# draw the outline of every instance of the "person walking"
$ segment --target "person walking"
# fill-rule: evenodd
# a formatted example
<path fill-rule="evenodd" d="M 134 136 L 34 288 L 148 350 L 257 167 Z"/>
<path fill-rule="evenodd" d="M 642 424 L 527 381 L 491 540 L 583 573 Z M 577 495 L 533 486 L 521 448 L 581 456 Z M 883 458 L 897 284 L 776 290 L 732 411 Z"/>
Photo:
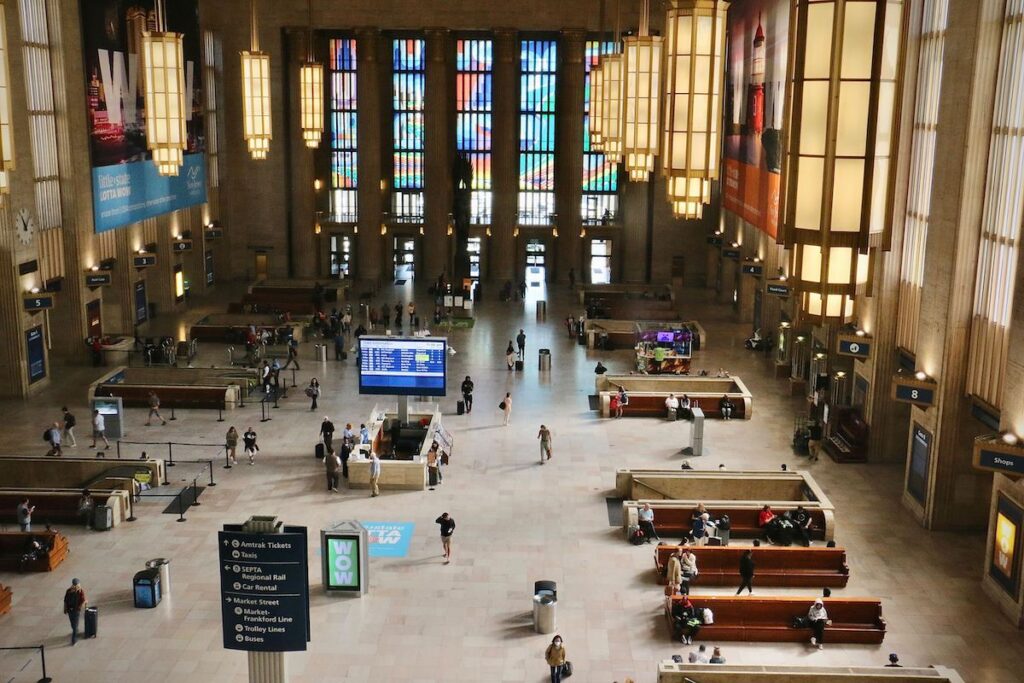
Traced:
<path fill-rule="evenodd" d="M 525 360 L 525 354 L 526 336 L 524 330 L 520 329 L 518 334 L 516 337 L 516 341 L 518 349 L 518 356 L 520 360 Z"/>
<path fill-rule="evenodd" d="M 747 588 L 749 595 L 752 595 L 752 583 L 755 571 L 756 564 L 752 556 L 752 550 L 748 549 L 743 552 L 739 562 L 739 571 L 741 578 L 741 584 L 735 595 L 740 595 L 743 589 Z"/>
<path fill-rule="evenodd" d="M 550 668 L 550 677 L 551 683 L 560 683 L 562 680 L 566 663 L 566 650 L 560 635 L 556 635 L 549 646 L 545 649 L 545 659 Z"/>
<path fill-rule="evenodd" d="M 47 432 L 47 439 L 51 446 L 50 449 L 46 455 L 58 457 L 62 455 L 62 439 L 61 441 L 62 430 L 61 423 L 57 422 L 53 422 Z"/>
<path fill-rule="evenodd" d="M 510 421 L 510 417 L 512 406 L 511 394 L 507 392 L 503 401 L 499 404 L 499 408 L 503 411 L 503 426 L 508 426 Z"/>
<path fill-rule="evenodd" d="M 506 361 L 508 370 L 512 371 L 514 368 L 516 358 L 516 354 L 515 350 L 513 346 L 513 342 L 510 340 L 507 347 L 506 352 Z"/>
<path fill-rule="evenodd" d="M 471 413 L 472 409 L 474 384 L 470 376 L 468 374 L 462 383 L 461 387 L 466 413 Z"/>
<path fill-rule="evenodd" d="M 76 447 L 77 445 L 76 439 L 73 430 L 76 425 L 76 418 L 65 405 L 63 408 L 62 406 L 63 420 L 63 439 L 67 440 L 69 447 Z"/>
<path fill-rule="evenodd" d="M 379 489 L 378 484 L 381 473 L 382 465 L 377 453 L 371 451 L 369 463 L 369 473 L 370 479 L 371 497 L 375 497 L 379 496 Z"/>
<path fill-rule="evenodd" d="M 105 419 L 98 409 L 93 409 L 92 426 L 92 441 L 91 448 L 95 448 L 96 446 L 97 439 L 101 439 L 104 443 L 104 450 L 109 449 L 110 445 L 105 434 Z"/>
<path fill-rule="evenodd" d="M 320 436 L 324 444 L 327 453 L 333 453 L 333 437 L 335 430 L 335 426 L 330 420 L 328 416 L 324 416 L 320 429 Z"/>
<path fill-rule="evenodd" d="M 298 341 L 293 338 L 289 341 L 287 351 L 287 360 L 282 369 L 287 369 L 290 365 L 294 364 L 294 370 L 301 370 L 298 359 Z"/>
<path fill-rule="evenodd" d="M 313 377 L 305 391 L 306 395 L 311 399 L 311 403 L 310 410 L 314 412 L 317 408 L 317 401 L 321 394 L 320 384 L 317 378 Z"/>
<path fill-rule="evenodd" d="M 148 395 L 149 411 L 147 419 L 146 426 L 150 426 L 151 420 L 154 416 L 161 420 L 162 425 L 166 425 L 166 420 L 161 415 L 159 411 L 160 405 L 160 400 L 154 391 L 150 391 Z M 269 375 L 269 366 L 265 369 Z"/>
<path fill-rule="evenodd" d="M 270 367 L 268 361 L 264 360 L 259 370 L 261 383 L 264 394 L 269 394 L 271 380 L 270 379 Z"/>
<path fill-rule="evenodd" d="M 390 320 L 390 304 L 385 303 L 380 306 L 380 314 L 379 318 L 381 323 L 384 328 L 388 328 Z"/>
<path fill-rule="evenodd" d="M 84 591 L 78 578 L 73 578 L 70 586 L 66 591 L 64 595 L 64 613 L 68 616 L 71 628 L 71 645 L 74 646 L 78 638 L 78 628 L 81 615 L 87 605 L 87 600 Z"/>
<path fill-rule="evenodd" d="M 237 464 L 236 461 L 236 454 L 239 437 L 237 430 L 234 426 L 231 426 L 226 434 L 225 441 L 226 449 L 230 464 L 233 465 Z"/>
<path fill-rule="evenodd" d="M 349 476 L 348 464 L 353 448 L 351 442 L 347 439 L 343 439 L 340 450 L 340 456 L 342 468 L 342 476 L 347 480 Z"/>
<path fill-rule="evenodd" d="M 451 557 L 451 538 L 456 527 L 455 520 L 450 516 L 448 512 L 445 512 L 435 520 L 436 524 L 440 525 L 440 532 L 443 551 L 443 556 L 445 560 L 444 564 L 449 564 Z"/>
<path fill-rule="evenodd" d="M 248 457 L 250 465 L 254 465 L 254 461 L 255 453 L 260 450 L 257 444 L 257 435 L 251 425 L 243 435 L 244 452 Z"/>
<path fill-rule="evenodd" d="M 414 329 L 414 323 L 416 311 L 416 307 L 415 302 L 411 301 L 408 304 L 407 309 L 409 320 L 410 331 Z"/>
<path fill-rule="evenodd" d="M 16 509 L 16 515 L 20 530 L 23 532 L 31 532 L 32 515 L 36 506 L 30 504 L 29 498 L 25 497 Z"/>
<path fill-rule="evenodd" d="M 339 329 L 334 336 L 334 355 L 336 361 L 341 361 L 345 359 L 345 333 Z"/>
<path fill-rule="evenodd" d="M 550 460 L 552 455 L 552 435 L 550 429 L 546 427 L 543 423 L 540 427 L 537 438 L 540 440 L 540 464 L 543 465 L 546 460 Z"/>
<path fill-rule="evenodd" d="M 402 306 L 400 302 L 395 304 L 394 311 L 394 319 L 396 328 L 401 329 L 402 327 Z"/>
<path fill-rule="evenodd" d="M 327 482 L 327 490 L 337 492 L 337 488 L 339 479 L 339 470 L 341 466 L 341 461 L 337 454 L 332 451 L 328 451 L 324 458 Z"/>

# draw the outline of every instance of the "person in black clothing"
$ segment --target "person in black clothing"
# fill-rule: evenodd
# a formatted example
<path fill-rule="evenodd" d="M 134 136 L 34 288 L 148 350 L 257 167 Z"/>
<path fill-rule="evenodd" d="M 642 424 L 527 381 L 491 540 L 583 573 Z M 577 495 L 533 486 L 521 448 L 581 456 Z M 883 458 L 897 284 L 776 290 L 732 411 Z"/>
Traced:
<path fill-rule="evenodd" d="M 723 395 L 719 402 L 719 408 L 721 415 L 724 420 L 731 420 L 732 414 L 734 409 L 734 405 L 727 395 Z"/>
<path fill-rule="evenodd" d="M 814 421 L 809 425 L 808 430 L 807 443 L 809 459 L 812 461 L 818 461 L 822 437 L 822 429 L 821 425 L 818 421 Z"/>
<path fill-rule="evenodd" d="M 340 452 L 342 471 L 342 478 L 348 479 L 349 474 L 348 467 L 348 463 L 352 450 L 352 446 L 348 440 L 343 440 Z"/>
<path fill-rule="evenodd" d="M 683 644 L 691 644 L 693 638 L 700 630 L 701 623 L 697 615 L 696 607 L 691 602 L 687 594 L 683 594 L 680 600 L 673 600 L 671 612 L 675 635 Z"/>
<path fill-rule="evenodd" d="M 434 521 L 440 526 L 440 532 L 443 549 L 443 556 L 446 564 L 450 563 L 451 551 L 451 538 L 456 526 L 454 519 L 450 516 L 448 512 L 445 512 Z"/>
<path fill-rule="evenodd" d="M 742 580 L 739 588 L 735 595 L 740 595 L 743 589 L 747 587 L 748 593 L 752 595 L 752 585 L 755 569 L 755 563 L 752 557 L 752 551 L 748 549 L 741 555 L 739 566 L 739 572 Z"/>
<path fill-rule="evenodd" d="M 525 359 L 525 352 L 526 336 L 524 330 L 520 329 L 518 334 L 516 337 L 516 341 L 518 348 L 518 355 L 520 359 Z"/>
<path fill-rule="evenodd" d="M 790 513 L 790 517 L 801 539 L 802 544 L 805 548 L 810 546 L 810 534 L 814 527 L 812 518 L 809 513 L 802 505 L 798 505 L 797 508 Z"/>
<path fill-rule="evenodd" d="M 333 436 L 335 428 L 329 417 L 325 416 L 320 427 L 320 433 L 326 450 L 329 454 L 333 452 Z"/>
<path fill-rule="evenodd" d="M 474 384 L 469 375 L 468 374 L 460 386 L 464 401 L 466 413 L 471 413 L 472 409 Z"/>
<path fill-rule="evenodd" d="M 594 372 L 599 375 L 605 374 L 607 371 L 607 367 L 603 365 L 599 360 L 596 366 Z"/>

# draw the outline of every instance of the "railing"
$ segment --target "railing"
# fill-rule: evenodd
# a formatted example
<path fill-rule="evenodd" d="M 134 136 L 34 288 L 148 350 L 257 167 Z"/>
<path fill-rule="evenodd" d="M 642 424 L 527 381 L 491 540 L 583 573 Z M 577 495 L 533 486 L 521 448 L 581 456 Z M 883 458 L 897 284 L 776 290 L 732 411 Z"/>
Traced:
<path fill-rule="evenodd" d="M 168 467 L 172 467 L 181 462 L 208 462 L 212 464 L 212 459 L 184 460 L 175 460 L 174 455 L 174 446 L 180 446 L 195 448 L 206 448 L 213 449 L 218 452 L 218 459 L 220 450 L 226 450 L 226 444 L 204 443 L 176 442 L 169 441 L 167 442 L 142 442 L 123 440 L 116 441 L 116 455 L 117 459 L 122 459 L 122 445 L 129 446 L 144 446 L 167 447 L 167 456 L 164 463 Z M 210 484 L 215 486 L 213 478 L 211 466 L 210 477 Z M 142 456 L 148 456 L 146 451 L 142 451 Z"/>
<path fill-rule="evenodd" d="M 40 655 L 42 677 L 38 679 L 37 683 L 51 683 L 53 679 L 47 675 L 45 656 L 45 645 L 41 644 L 40 645 L 30 646 L 0 647 L 0 651 L 38 651 Z M 22 672 L 28 668 L 32 661 L 30 658 L 21 668 L 19 671 Z"/>

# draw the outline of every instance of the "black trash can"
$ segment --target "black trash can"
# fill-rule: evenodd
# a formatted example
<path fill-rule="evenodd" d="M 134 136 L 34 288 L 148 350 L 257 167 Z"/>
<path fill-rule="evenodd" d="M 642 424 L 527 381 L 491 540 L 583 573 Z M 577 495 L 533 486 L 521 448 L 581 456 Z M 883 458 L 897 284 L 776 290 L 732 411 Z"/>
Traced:
<path fill-rule="evenodd" d="M 545 580 L 535 581 L 534 588 L 534 596 L 547 596 L 553 599 L 557 599 L 557 585 L 555 581 Z"/>

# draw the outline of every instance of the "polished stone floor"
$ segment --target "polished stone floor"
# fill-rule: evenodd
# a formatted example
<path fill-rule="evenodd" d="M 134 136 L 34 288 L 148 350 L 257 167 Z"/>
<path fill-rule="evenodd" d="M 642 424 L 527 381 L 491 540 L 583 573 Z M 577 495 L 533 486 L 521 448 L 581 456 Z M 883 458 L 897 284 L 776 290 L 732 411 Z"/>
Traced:
<path fill-rule="evenodd" d="M 336 422 L 362 421 L 376 400 L 358 396 L 354 362 L 315 364 L 310 343 L 304 345 L 300 384 L 317 375 L 323 383 L 322 408 L 313 414 L 298 392 L 261 424 L 257 407 L 246 406 L 219 424 L 214 413 L 181 411 L 165 426 L 144 427 L 145 411 L 129 411 L 127 441 L 210 443 L 176 451 L 176 457 L 214 458 L 228 424 L 258 429 L 262 450 L 256 467 L 214 468 L 217 486 L 206 490 L 183 524 L 160 512 L 167 502 L 141 504 L 138 521 L 106 533 L 67 528 L 73 552 L 53 574 L 0 575 L 15 593 L 12 613 L 0 618 L 0 646 L 46 644 L 49 673 L 58 681 L 234 682 L 246 680 L 246 656 L 222 649 L 216 533 L 221 525 L 264 513 L 311 529 L 311 640 L 308 652 L 287 655 L 291 681 L 544 681 L 546 637 L 532 633 L 529 613 L 534 579 L 558 581 L 558 627 L 581 682 L 655 681 L 655 662 L 689 649 L 669 641 L 662 613 L 661 589 L 654 580 L 651 546 L 631 547 L 608 521 L 605 497 L 611 495 L 616 467 L 679 467 L 679 449 L 688 443 L 688 424 L 646 419 L 600 420 L 587 409 L 598 358 L 615 370 L 628 368 L 628 352 L 589 352 L 567 340 L 562 320 L 575 309 L 563 287 L 551 292 L 532 288 L 526 303 L 483 302 L 475 329 L 453 331 L 449 384 L 471 373 L 476 383 L 476 408 L 470 416 L 455 416 L 455 392 L 441 403 L 456 446 L 443 486 L 432 492 L 386 492 L 374 500 L 361 491 L 325 492 L 321 463 L 312 457 L 319 421 L 326 413 Z M 894 650 L 907 665 L 941 664 L 957 668 L 969 682 L 1023 681 L 1024 639 L 989 603 L 978 586 L 983 564 L 983 535 L 923 532 L 899 506 L 903 466 L 844 465 L 822 459 L 810 468 L 837 508 L 837 541 L 850 550 L 851 580 L 843 595 L 880 597 L 889 629 L 882 646 L 828 646 L 822 652 L 796 644 L 722 644 L 727 660 L 738 663 L 883 664 Z M 697 468 L 768 469 L 805 466 L 788 449 L 794 416 L 804 405 L 786 394 L 787 382 L 771 378 L 766 359 L 742 349 L 746 326 L 730 323 L 731 312 L 695 290 L 684 297 L 683 316 L 702 320 L 708 331 L 707 349 L 697 355 L 695 367 L 726 368 L 742 377 L 755 396 L 753 420 L 708 423 L 705 439 L 710 454 L 694 461 Z M 370 560 L 370 593 L 361 599 L 330 598 L 321 591 L 316 530 L 343 519 L 416 523 L 407 558 Z M 68 402 L 85 422 L 85 388 L 99 373 L 91 368 L 57 368 L 55 386 L 30 402 L 3 401 L 6 453 L 39 453 L 39 430 Z M 73 576 L 82 579 L 91 603 L 101 609 L 101 637 L 67 647 L 68 625 L 60 613 L 61 595 Z M 147 559 L 171 557 L 173 594 L 153 611 L 132 608 L 130 580 Z M 521 326 L 528 336 L 526 372 L 509 374 L 504 367 L 503 349 Z M 452 564 L 443 565 L 434 518 L 447 510 L 458 520 Z M 38 660 L 21 654 L 0 656 L 0 680 L 28 681 Z M 538 465 L 536 433 L 542 421 L 554 432 L 555 458 L 546 467 Z M 174 333 L 212 307 L 197 306 L 184 316 L 154 321 L 154 330 Z M 507 390 L 515 397 L 511 425 L 503 428 L 496 405 Z M 550 376 L 537 373 L 539 347 L 551 348 L 554 363 Z M 534 298 L 548 299 L 548 323 L 535 322 Z M 202 362 L 221 362 L 223 347 L 204 346 Z M 199 474 L 198 466 L 181 465 L 173 471 L 179 481 Z M 814 594 L 808 590 L 761 589 L 760 594 Z M 409 299 L 410 284 L 389 294 L 389 300 Z M 125 456 L 160 446 L 125 445 Z"/>

